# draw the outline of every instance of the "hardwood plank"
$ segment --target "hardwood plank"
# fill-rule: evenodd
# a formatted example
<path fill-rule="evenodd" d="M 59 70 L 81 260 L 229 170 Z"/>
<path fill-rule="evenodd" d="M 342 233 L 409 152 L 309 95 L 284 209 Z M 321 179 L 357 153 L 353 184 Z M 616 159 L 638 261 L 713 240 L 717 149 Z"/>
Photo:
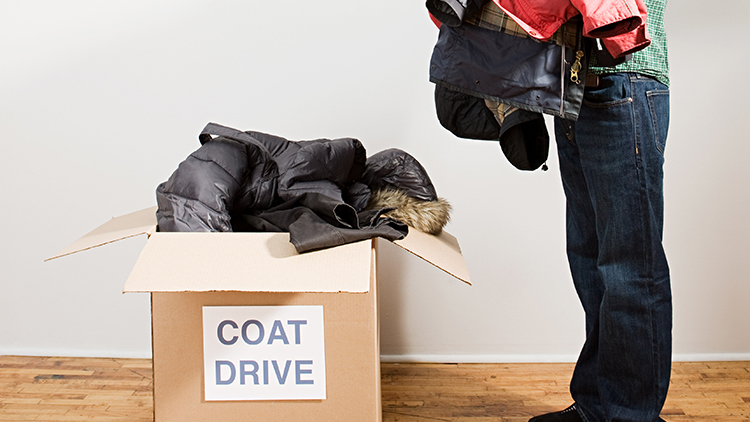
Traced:
<path fill-rule="evenodd" d="M 418 422 L 441 421 L 466 422 L 525 422 L 532 416 L 565 408 L 571 401 L 568 389 L 573 364 L 406 364 L 384 363 L 382 367 L 383 422 Z M 114 359 L 0 356 L 0 421 L 46 420 L 51 421 L 152 421 L 152 361 L 145 359 Z M 750 362 L 682 362 L 673 364 L 671 387 L 662 415 L 665 420 L 672 422 L 737 422 L 750 420 Z"/>

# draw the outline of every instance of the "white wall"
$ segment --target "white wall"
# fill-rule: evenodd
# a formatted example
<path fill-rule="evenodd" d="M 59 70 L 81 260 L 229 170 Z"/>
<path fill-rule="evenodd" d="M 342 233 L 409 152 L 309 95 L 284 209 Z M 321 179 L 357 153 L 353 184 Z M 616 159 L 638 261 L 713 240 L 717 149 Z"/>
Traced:
<path fill-rule="evenodd" d="M 159 1 L 108 2 L 35 0 L 4 3 L 0 19 L 0 100 L 2 251 L 0 255 L 0 354 L 148 357 L 150 353 L 149 296 L 120 291 L 145 239 L 133 239 L 47 263 L 42 260 L 107 219 L 155 204 L 154 190 L 198 144 L 197 134 L 209 120 L 245 130 L 260 130 L 293 139 L 351 136 L 359 138 L 371 153 L 397 146 L 416 156 L 428 170 L 438 190 L 455 208 L 449 231 L 459 237 L 475 286 L 468 287 L 383 241 L 381 274 L 382 354 L 389 360 L 517 361 L 574 360 L 583 339 L 583 316 L 572 287 L 564 255 L 564 202 L 555 158 L 548 172 L 523 173 L 509 166 L 496 144 L 457 139 L 439 126 L 434 113 L 427 66 L 436 34 L 421 1 Z M 665 241 L 672 270 L 675 305 L 674 351 L 677 359 L 750 359 L 750 282 L 750 267 L 748 97 L 748 51 L 743 42 L 750 3 L 743 0 L 726 1 L 718 13 L 706 13 L 698 0 L 683 0 L 670 3 L 667 20 L 672 63 L 672 122 L 667 149 Z"/>

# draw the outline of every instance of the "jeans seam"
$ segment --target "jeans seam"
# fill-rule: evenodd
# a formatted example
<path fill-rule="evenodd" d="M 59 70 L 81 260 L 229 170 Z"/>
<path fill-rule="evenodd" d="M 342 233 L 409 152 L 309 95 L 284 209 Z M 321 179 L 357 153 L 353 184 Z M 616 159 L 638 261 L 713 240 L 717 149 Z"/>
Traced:
<path fill-rule="evenodd" d="M 637 74 L 631 74 L 629 80 L 630 84 L 629 86 L 630 90 L 629 94 L 631 115 L 634 131 L 633 130 L 634 142 L 635 164 L 640 178 L 640 171 L 643 167 L 641 151 L 640 132 L 640 128 L 638 124 L 638 115 L 637 117 L 638 110 L 636 110 L 635 103 L 633 100 L 634 93 L 636 88 L 635 85 L 637 77 Z"/>
<path fill-rule="evenodd" d="M 586 416 L 584 411 L 576 403 L 575 408 L 575 409 L 578 414 L 583 421 L 584 422 L 589 422 L 589 420 Z"/>
<path fill-rule="evenodd" d="M 644 260 L 644 274 L 642 274 L 646 281 L 649 298 L 655 297 L 655 275 L 653 254 L 646 253 L 653 242 L 652 219 L 649 206 L 650 202 L 648 188 L 647 168 L 643 168 L 643 159 L 639 153 L 639 162 L 641 166 L 638 170 L 638 175 L 641 180 L 639 184 L 640 194 L 640 215 L 642 216 L 641 237 Z M 659 359 L 658 340 L 655 312 L 653 300 L 649 299 L 647 306 L 648 310 L 649 344 L 651 348 L 649 355 L 651 359 L 650 365 L 653 371 L 652 382 L 650 386 L 653 391 L 645 395 L 651 398 L 651 409 L 657 408 L 658 400 Z M 640 112 L 647 115 L 652 124 L 653 135 L 655 140 L 657 136 L 653 110 L 649 96 L 644 91 L 644 95 L 648 101 L 648 110 L 641 110 Z M 640 138 L 645 135 L 636 126 L 636 137 Z"/>
<path fill-rule="evenodd" d="M 651 408 L 655 410 L 658 399 L 658 375 L 659 371 L 658 364 L 658 349 L 655 323 L 656 319 L 654 314 L 655 310 L 652 298 L 655 296 L 654 287 L 654 279 L 655 275 L 653 254 L 644 253 L 648 251 L 648 245 L 653 244 L 652 238 L 653 234 L 651 229 L 652 223 L 649 211 L 649 202 L 645 168 L 639 171 L 639 178 L 642 174 L 643 180 L 640 185 L 641 193 L 640 208 L 641 206 L 640 214 L 643 216 L 649 214 L 648 218 L 644 218 L 641 229 L 643 232 L 641 238 L 644 258 L 645 274 L 643 274 L 647 281 L 647 289 L 649 293 L 648 310 L 649 343 L 652 351 L 649 355 L 651 359 L 650 365 L 653 371 L 652 382 L 651 386 L 652 392 L 645 394 L 652 399 Z"/>

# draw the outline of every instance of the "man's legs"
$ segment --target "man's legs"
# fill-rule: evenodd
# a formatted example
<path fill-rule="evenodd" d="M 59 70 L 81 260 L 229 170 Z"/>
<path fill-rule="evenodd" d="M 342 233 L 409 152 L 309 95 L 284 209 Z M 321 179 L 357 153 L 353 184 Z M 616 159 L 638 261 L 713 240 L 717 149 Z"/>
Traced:
<path fill-rule="evenodd" d="M 663 151 L 669 119 L 669 96 L 667 87 L 650 78 L 635 74 L 615 74 L 602 77 L 598 87 L 587 89 L 579 119 L 575 122 L 556 119 L 556 134 L 562 179 L 567 201 L 567 250 L 573 281 L 586 314 L 586 339 L 571 381 L 571 392 L 579 414 L 588 422 L 621 421 L 656 422 L 667 394 L 671 363 L 671 336 L 672 314 L 669 272 L 661 241 L 663 221 L 662 173 Z"/>

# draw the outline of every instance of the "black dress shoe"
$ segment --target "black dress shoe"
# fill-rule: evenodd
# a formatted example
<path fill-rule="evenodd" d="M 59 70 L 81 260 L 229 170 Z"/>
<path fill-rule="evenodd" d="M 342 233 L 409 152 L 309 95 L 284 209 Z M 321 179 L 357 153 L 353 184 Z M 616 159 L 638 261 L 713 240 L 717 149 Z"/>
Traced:
<path fill-rule="evenodd" d="M 529 420 L 529 422 L 583 422 L 581 418 L 576 409 L 575 403 L 564 410 L 560 411 L 546 414 L 534 417 Z"/>

